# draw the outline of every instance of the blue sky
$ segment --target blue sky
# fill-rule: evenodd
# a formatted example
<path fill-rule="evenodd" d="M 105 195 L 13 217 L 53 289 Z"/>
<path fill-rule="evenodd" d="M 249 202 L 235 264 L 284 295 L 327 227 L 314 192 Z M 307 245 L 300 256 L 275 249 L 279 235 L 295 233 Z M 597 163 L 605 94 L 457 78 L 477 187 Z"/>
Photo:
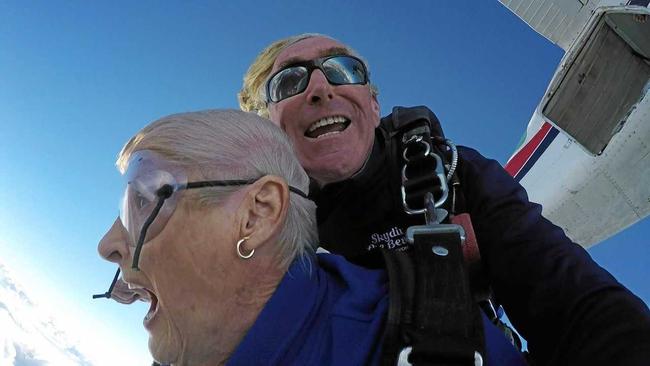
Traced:
<path fill-rule="evenodd" d="M 96 244 L 115 218 L 123 183 L 113 165 L 117 153 L 125 141 L 148 122 L 171 113 L 211 108 L 236 108 L 242 74 L 259 51 L 270 42 L 289 35 L 306 32 L 326 33 L 352 45 L 369 61 L 373 80 L 379 87 L 383 115 L 394 105 L 427 105 L 438 114 L 447 135 L 460 144 L 471 146 L 504 164 L 515 148 L 563 53 L 532 30 L 498 2 L 368 1 L 336 1 L 321 2 L 303 1 L 246 2 L 204 1 L 163 2 L 143 1 L 86 2 L 82 1 L 50 2 L 2 1 L 0 10 L 0 260 L 25 274 L 34 291 L 45 295 L 45 301 L 86 321 L 79 325 L 81 333 L 96 337 L 97 323 L 103 326 L 105 349 L 115 348 L 114 339 L 118 339 L 146 356 L 146 334 L 141 325 L 147 306 L 124 307 L 112 302 L 90 300 L 90 294 L 106 289 L 115 267 L 97 257 Z M 650 287 L 644 282 L 650 275 L 647 263 L 650 258 L 650 220 L 646 220 L 589 250 L 594 259 L 650 304 Z"/>

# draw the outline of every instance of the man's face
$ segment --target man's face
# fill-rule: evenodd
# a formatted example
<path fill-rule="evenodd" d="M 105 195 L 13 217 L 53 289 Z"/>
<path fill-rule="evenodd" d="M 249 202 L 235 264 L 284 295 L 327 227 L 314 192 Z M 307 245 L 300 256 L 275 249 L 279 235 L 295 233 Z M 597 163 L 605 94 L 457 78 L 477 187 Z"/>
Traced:
<path fill-rule="evenodd" d="M 379 122 L 379 106 L 376 99 L 371 93 L 369 85 L 330 85 L 321 70 L 317 69 L 312 72 L 306 91 L 275 103 L 270 103 L 268 108 L 270 119 L 284 130 L 292 141 L 300 161 L 309 176 L 322 185 L 339 181 L 349 178 L 361 168 L 370 152 L 374 139 L 374 130 Z M 331 39 L 322 37 L 313 37 L 301 41 L 283 50 L 278 56 L 273 66 L 272 74 L 295 62 L 310 60 L 329 55 L 346 53 L 344 45 Z"/>

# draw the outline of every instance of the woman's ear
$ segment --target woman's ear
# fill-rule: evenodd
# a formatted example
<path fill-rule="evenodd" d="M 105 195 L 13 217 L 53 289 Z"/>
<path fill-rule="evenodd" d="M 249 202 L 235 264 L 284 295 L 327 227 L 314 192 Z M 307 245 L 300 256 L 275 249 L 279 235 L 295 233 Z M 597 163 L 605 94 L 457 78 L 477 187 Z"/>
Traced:
<path fill-rule="evenodd" d="M 283 178 L 276 176 L 268 175 L 259 179 L 248 187 L 243 203 L 240 207 L 241 220 L 240 227 L 240 233 L 241 237 L 248 237 L 245 243 L 245 248 L 247 252 L 258 248 L 267 242 L 274 240 L 278 237 L 285 223 L 289 205 L 289 192 L 287 183 Z"/>

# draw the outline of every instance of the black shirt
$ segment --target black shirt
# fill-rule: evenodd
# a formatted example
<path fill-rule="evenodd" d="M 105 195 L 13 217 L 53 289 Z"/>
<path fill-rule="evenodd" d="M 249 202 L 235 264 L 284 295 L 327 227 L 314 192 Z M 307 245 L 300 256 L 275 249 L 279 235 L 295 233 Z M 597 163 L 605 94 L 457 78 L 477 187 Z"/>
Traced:
<path fill-rule="evenodd" d="M 320 190 L 315 190 L 312 196 L 317 205 L 317 219 L 321 246 L 331 252 L 343 255 L 352 262 L 373 268 L 380 266 L 383 262 L 379 253 L 380 248 L 395 250 L 406 250 L 404 234 L 407 227 L 424 224 L 423 215 L 410 216 L 405 213 L 401 206 L 396 185 L 400 183 L 395 180 L 395 176 L 390 174 L 385 145 L 378 129 L 372 153 L 363 170 L 348 180 L 327 185 Z"/>
<path fill-rule="evenodd" d="M 458 174 L 481 252 L 482 262 L 497 301 L 505 307 L 511 321 L 528 341 L 528 348 L 539 365 L 646 365 L 650 357 L 650 312 L 647 306 L 592 260 L 584 248 L 572 242 L 559 227 L 555 226 L 541 215 L 541 206 L 529 201 L 526 192 L 496 161 L 487 159 L 471 148 L 459 147 Z M 362 172 L 350 179 L 326 186 L 312 195 L 316 203 L 320 238 L 323 248 L 366 266 L 375 267 L 382 263 L 377 248 L 403 249 L 405 244 L 403 234 L 408 226 L 423 224 L 423 217 L 406 215 L 399 203 L 394 186 L 398 177 L 391 177 L 384 144 L 378 130 L 372 155 Z"/>

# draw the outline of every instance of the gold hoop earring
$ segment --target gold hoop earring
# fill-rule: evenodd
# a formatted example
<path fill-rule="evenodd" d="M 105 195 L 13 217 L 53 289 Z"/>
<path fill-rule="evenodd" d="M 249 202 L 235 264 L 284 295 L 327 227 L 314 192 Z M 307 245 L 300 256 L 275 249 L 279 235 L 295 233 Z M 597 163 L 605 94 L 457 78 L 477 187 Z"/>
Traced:
<path fill-rule="evenodd" d="M 253 255 L 255 251 L 255 249 L 251 250 L 249 254 L 244 255 L 241 250 L 241 246 L 245 241 L 249 239 L 249 236 L 246 236 L 238 241 L 236 245 L 236 248 L 238 256 L 243 259 L 250 259 Z"/>

